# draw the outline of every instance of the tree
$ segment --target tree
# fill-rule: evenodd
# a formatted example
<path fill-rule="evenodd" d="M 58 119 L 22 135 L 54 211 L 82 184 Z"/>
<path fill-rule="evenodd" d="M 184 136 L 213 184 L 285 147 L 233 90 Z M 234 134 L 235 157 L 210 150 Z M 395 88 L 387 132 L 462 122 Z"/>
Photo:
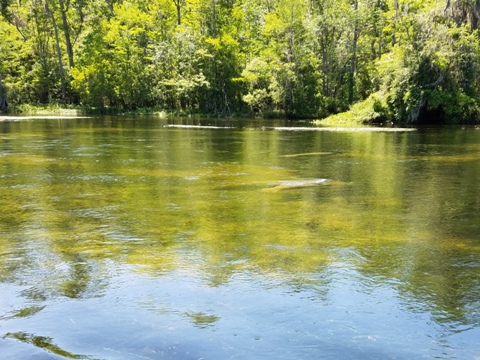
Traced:
<path fill-rule="evenodd" d="M 433 120 L 440 122 L 474 121 L 480 114 L 478 103 L 480 92 L 479 82 L 474 74 L 478 72 L 479 66 L 479 42 L 476 34 L 468 31 L 467 26 L 459 26 L 455 20 L 438 14 L 436 25 L 432 28 L 432 20 L 425 13 L 428 9 L 420 9 L 417 14 L 409 16 L 409 26 L 405 29 L 407 33 L 402 45 L 396 45 L 390 53 L 386 53 L 377 63 L 379 71 L 379 76 L 383 79 L 383 89 L 392 117 L 397 121 L 403 121 L 414 123 Z"/>
<path fill-rule="evenodd" d="M 63 64 L 62 53 L 60 43 L 59 32 L 54 15 L 51 9 L 50 10 L 49 0 L 44 0 L 43 6 L 48 16 L 51 20 L 51 24 L 53 28 L 55 39 L 55 45 L 58 61 L 59 73 L 61 84 L 62 100 L 66 100 L 66 87 L 65 72 Z M 43 0 L 39 0 L 40 2 Z"/>
<path fill-rule="evenodd" d="M 0 0 L 0 23 L 3 37 L 0 54 L 4 87 L 8 89 L 9 103 L 79 102 L 85 106 L 130 108 L 150 106 L 223 115 L 248 111 L 259 115 L 282 114 L 288 118 L 319 117 L 347 110 L 357 102 L 378 99 L 388 118 L 397 121 L 417 122 L 437 114 L 439 119 L 460 118 L 462 112 L 474 120 L 480 99 L 479 0 L 433 0 L 426 2 L 418 0 L 246 0 L 24 0 Z"/>
<path fill-rule="evenodd" d="M 74 67 L 73 49 L 71 39 L 70 32 L 70 28 L 67 17 L 67 13 L 70 2 L 69 0 L 59 0 L 59 10 L 61 14 L 63 30 L 65 40 L 66 50 L 68 57 L 69 63 L 69 67 L 72 68 Z"/>
<path fill-rule="evenodd" d="M 6 99 L 6 92 L 3 86 L 1 72 L 0 74 L 0 111 L 6 109 L 8 105 Z"/>
<path fill-rule="evenodd" d="M 79 92 L 82 104 L 90 106 L 99 107 L 111 106 L 131 109 L 152 105 L 153 70 L 152 53 L 153 43 L 160 40 L 161 32 L 156 20 L 158 19 L 158 9 L 152 6 L 148 12 L 142 10 L 135 2 L 124 2 L 123 4 L 114 6 L 115 16 L 104 20 L 93 30 L 87 35 L 84 43 L 85 49 L 72 72 L 74 89 Z"/>
<path fill-rule="evenodd" d="M 182 22 L 181 15 L 181 9 L 185 4 L 184 5 L 185 0 L 172 0 L 175 6 L 177 15 L 177 25 L 179 25 L 180 26 Z"/>
<path fill-rule="evenodd" d="M 209 88 L 210 84 L 205 75 L 206 63 L 212 59 L 211 55 L 207 53 L 199 39 L 188 30 L 175 32 L 170 39 L 159 42 L 154 49 L 153 78 L 154 76 L 153 95 L 154 99 L 160 104 L 169 109 L 181 109 L 185 111 L 197 110 L 200 108 L 201 94 Z"/>
<path fill-rule="evenodd" d="M 480 0 L 465 0 L 467 1 L 454 0 L 452 4 L 452 0 L 447 0 L 444 11 L 447 14 L 459 25 L 470 24 L 470 29 L 472 32 L 478 28 L 480 24 Z"/>
<path fill-rule="evenodd" d="M 13 0 L 0 0 L 0 13 L 5 19 L 10 20 L 11 18 L 10 7 Z"/>
<path fill-rule="evenodd" d="M 275 6 L 264 11 L 264 23 L 261 29 L 259 42 L 264 46 L 258 46 L 258 52 L 247 64 L 243 72 L 243 77 L 249 91 L 243 98 L 253 111 L 261 112 L 282 111 L 288 119 L 318 114 L 320 108 L 318 59 L 313 51 L 314 47 L 314 39 L 313 32 L 309 29 L 308 14 L 308 2 L 294 3 L 287 0 L 281 0 Z"/>

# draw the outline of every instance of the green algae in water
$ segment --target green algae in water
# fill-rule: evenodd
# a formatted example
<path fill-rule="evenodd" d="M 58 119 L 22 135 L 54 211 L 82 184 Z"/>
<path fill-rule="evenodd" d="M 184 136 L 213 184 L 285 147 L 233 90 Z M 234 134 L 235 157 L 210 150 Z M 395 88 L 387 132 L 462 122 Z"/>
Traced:
<path fill-rule="evenodd" d="M 92 358 L 173 356 L 189 358 L 286 358 L 414 358 L 424 355 L 443 358 L 473 358 L 478 355 L 480 278 L 480 205 L 478 176 L 480 169 L 480 132 L 470 129 L 448 129 L 396 132 L 255 131 L 242 129 L 164 127 L 161 120 L 112 121 L 112 119 L 51 120 L 3 124 L 0 140 L 0 285 L 4 290 L 1 334 L 6 354 L 15 354 L 18 341 L 64 357 L 91 354 Z M 26 357 L 29 350 L 17 350 Z"/>

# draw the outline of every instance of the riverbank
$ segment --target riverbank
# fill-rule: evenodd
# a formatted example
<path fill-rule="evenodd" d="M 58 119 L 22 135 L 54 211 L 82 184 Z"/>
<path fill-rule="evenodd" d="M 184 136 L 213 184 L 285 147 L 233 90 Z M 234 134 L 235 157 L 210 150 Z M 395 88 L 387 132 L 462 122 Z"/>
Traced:
<path fill-rule="evenodd" d="M 172 111 L 153 108 L 124 109 L 118 108 L 94 108 L 75 106 L 65 107 L 57 104 L 39 105 L 24 105 L 10 106 L 7 112 L 0 112 L 0 121 L 17 121 L 29 119 L 63 118 L 93 116 L 97 115 L 118 116 L 138 116 L 142 115 L 155 116 L 162 118 L 182 117 L 187 118 L 256 118 L 266 120 L 276 120 L 285 119 L 285 115 L 281 112 L 260 114 L 236 113 L 225 115 L 187 111 Z M 353 104 L 349 110 L 320 119 L 291 119 L 295 121 L 309 121 L 318 126 L 353 127 L 369 125 L 384 126 L 399 126 L 412 125 L 412 122 L 396 120 L 394 116 L 388 108 L 385 98 L 379 93 L 374 93 L 363 101 Z M 423 115 L 415 124 L 460 125 L 480 125 L 480 116 L 476 116 L 465 109 L 463 117 L 456 113 L 454 117 L 435 113 Z"/>
<path fill-rule="evenodd" d="M 26 120 L 39 119 L 73 119 L 84 118 L 88 118 L 88 116 L 76 116 L 54 115 L 46 115 L 30 116 L 26 115 L 28 116 L 0 116 L 0 122 L 7 122 L 5 121 L 13 122 Z"/>
<path fill-rule="evenodd" d="M 277 120 L 281 119 L 285 119 L 285 114 L 280 112 L 272 112 L 259 114 L 245 113 L 234 113 L 227 116 L 191 111 L 181 111 L 175 110 L 171 111 L 157 108 L 142 108 L 132 109 L 110 108 L 95 108 L 76 106 L 68 106 L 57 104 L 35 105 L 22 104 L 10 106 L 7 112 L 0 113 L 0 121 L 14 121 L 30 119 L 39 118 L 44 118 L 48 116 L 59 118 L 100 115 L 122 116 L 154 115 L 162 118 L 175 117 L 214 118 L 222 117 L 241 118 L 253 118 Z M 385 122 L 385 114 L 378 110 L 377 101 L 374 97 L 369 97 L 368 99 L 352 106 L 350 110 L 321 119 L 295 119 L 313 121 L 316 125 L 329 126 L 353 126 L 373 124 L 379 125 Z"/>
<path fill-rule="evenodd" d="M 7 117 L 13 120 L 13 116 L 23 117 L 28 116 L 53 116 L 57 117 L 72 116 L 76 117 L 81 116 L 108 115 L 106 116 L 137 116 L 141 115 L 158 116 L 162 118 L 173 117 L 217 118 L 222 117 L 226 117 L 251 118 L 256 116 L 254 114 L 240 113 L 233 113 L 228 115 L 224 115 L 184 110 L 185 111 L 171 110 L 167 110 L 154 107 L 148 108 L 125 109 L 121 108 L 94 108 L 78 106 L 65 106 L 57 104 L 35 105 L 22 104 L 10 106 L 7 111 L 0 112 L 0 117 L 3 118 Z M 259 118 L 280 119 L 284 117 L 282 113 L 269 113 Z"/>
<path fill-rule="evenodd" d="M 480 124 L 480 105 L 471 99 L 462 95 L 450 96 L 444 94 L 444 99 L 439 95 L 440 101 L 433 94 L 425 95 L 423 101 L 411 108 L 406 108 L 403 114 L 398 113 L 389 103 L 388 97 L 381 92 L 376 92 L 364 100 L 353 104 L 350 109 L 344 112 L 332 115 L 320 120 L 315 120 L 314 123 L 318 125 L 329 126 L 346 126 L 369 125 L 395 126 L 428 125 L 476 125 Z"/>
<path fill-rule="evenodd" d="M 59 104 L 33 105 L 24 104 L 19 105 L 13 105 L 9 107 L 7 111 L 3 113 L 3 116 L 9 115 L 22 116 L 34 116 L 32 115 L 41 116 L 74 116 L 97 115 L 122 115 L 126 114 L 131 115 L 145 115 L 163 113 L 159 110 L 154 108 L 144 108 L 132 110 L 128 110 L 116 108 L 105 108 L 101 109 L 78 106 L 67 106 Z"/>

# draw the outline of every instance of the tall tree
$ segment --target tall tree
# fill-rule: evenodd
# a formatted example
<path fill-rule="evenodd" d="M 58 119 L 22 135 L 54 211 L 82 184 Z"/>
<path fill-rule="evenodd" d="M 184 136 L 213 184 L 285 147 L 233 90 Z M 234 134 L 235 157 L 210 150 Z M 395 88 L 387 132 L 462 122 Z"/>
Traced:
<path fill-rule="evenodd" d="M 476 30 L 480 25 L 480 0 L 454 0 L 452 4 L 452 0 L 447 0 L 445 7 L 444 12 L 449 14 L 458 24 L 465 24 L 469 22 L 471 31 Z"/>
<path fill-rule="evenodd" d="M 55 45 L 57 56 L 58 64 L 58 68 L 61 84 L 62 100 L 66 101 L 66 85 L 65 72 L 63 64 L 62 54 L 60 42 L 59 32 L 53 11 L 50 9 L 49 0 L 44 0 L 43 6 L 48 16 L 51 20 L 51 24 L 53 28 L 55 39 Z"/>
<path fill-rule="evenodd" d="M 293 117 L 319 117 L 346 110 L 356 102 L 375 96 L 381 103 L 385 116 L 396 121 L 419 121 L 429 114 L 438 114 L 437 118 L 459 118 L 462 112 L 472 119 L 480 102 L 480 41 L 478 36 L 480 0 L 408 0 L 209 0 L 107 0 L 97 1 L 75 0 L 0 0 L 1 52 L 3 84 L 8 88 L 9 103 L 25 102 L 78 101 L 85 105 L 102 107 L 109 106 L 130 108 L 153 106 L 188 111 L 200 111 L 224 115 L 246 111 L 266 115 L 273 113 Z"/>
<path fill-rule="evenodd" d="M 6 92 L 3 86 L 2 78 L 2 74 L 0 72 L 0 110 L 2 110 L 6 109 L 8 105 L 6 99 Z"/>
<path fill-rule="evenodd" d="M 185 0 L 172 0 L 174 4 L 176 9 L 177 19 L 177 25 L 181 25 L 182 21 L 181 10 Z"/>
<path fill-rule="evenodd" d="M 68 9 L 70 4 L 70 0 L 59 0 L 59 9 L 61 14 L 63 31 L 64 35 L 67 55 L 68 55 L 69 67 L 72 68 L 74 67 L 74 63 L 73 50 L 70 32 L 70 28 L 67 16 Z"/>
<path fill-rule="evenodd" d="M 350 64 L 349 68 L 348 85 L 348 103 L 352 104 L 354 100 L 355 74 L 357 67 L 357 47 L 360 34 L 358 12 L 359 14 L 358 7 L 359 7 L 358 0 L 353 0 L 353 27 L 351 45 Z"/>

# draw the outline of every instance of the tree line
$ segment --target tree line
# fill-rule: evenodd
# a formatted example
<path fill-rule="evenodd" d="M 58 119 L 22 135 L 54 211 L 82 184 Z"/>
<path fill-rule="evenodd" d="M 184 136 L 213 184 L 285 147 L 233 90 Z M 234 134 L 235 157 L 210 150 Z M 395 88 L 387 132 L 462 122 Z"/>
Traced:
<path fill-rule="evenodd" d="M 453 123 L 478 121 L 480 113 L 480 41 L 478 28 L 480 24 L 480 0 L 122 0 L 0 0 L 0 99 L 11 104 L 40 104 L 49 103 L 74 104 L 96 109 L 114 108 L 123 109 L 148 108 L 227 115 L 239 113 L 294 118 L 320 118 L 348 110 L 353 104 L 362 103 L 372 108 L 372 120 L 414 123 L 430 120 Z"/>

